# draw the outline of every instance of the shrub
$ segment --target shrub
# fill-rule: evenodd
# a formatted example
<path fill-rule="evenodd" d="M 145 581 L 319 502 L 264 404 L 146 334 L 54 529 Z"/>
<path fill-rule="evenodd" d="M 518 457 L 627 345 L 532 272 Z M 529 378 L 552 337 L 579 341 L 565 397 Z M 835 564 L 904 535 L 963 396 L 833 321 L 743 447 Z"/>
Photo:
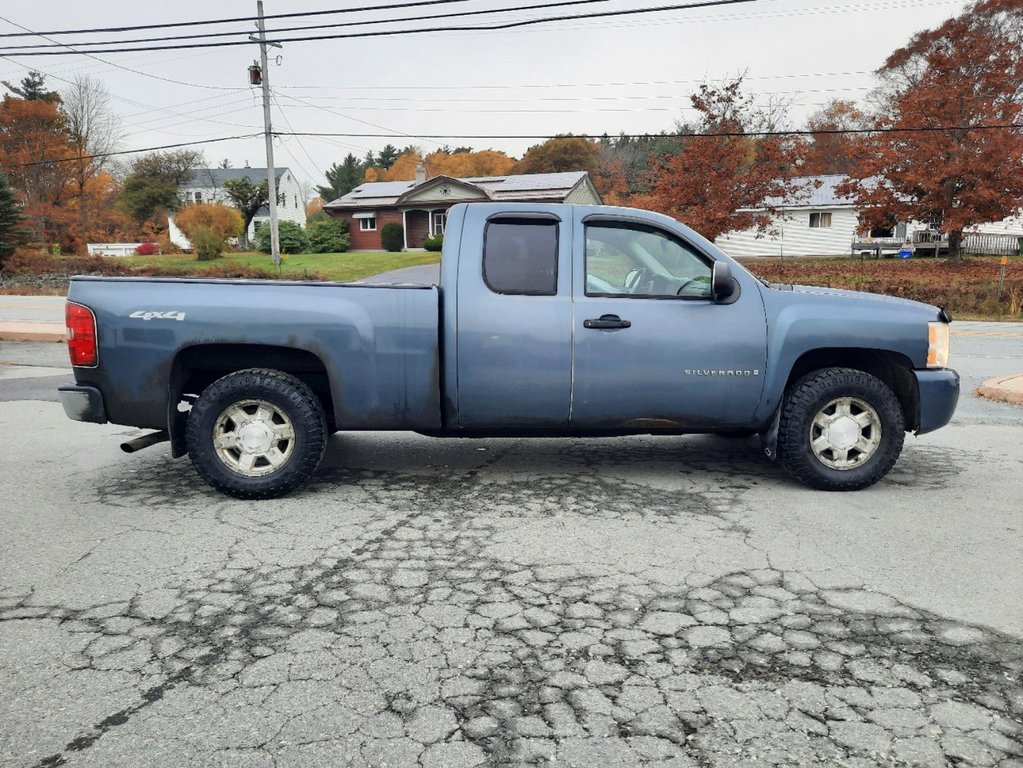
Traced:
<path fill-rule="evenodd" d="M 192 243 L 198 260 L 211 260 L 220 256 L 228 239 L 239 235 L 243 226 L 243 220 L 241 214 L 237 209 L 224 205 L 212 203 L 198 203 L 186 206 L 177 213 L 174 221 Z"/>
<path fill-rule="evenodd" d="M 278 221 L 278 228 L 281 253 L 298 254 L 308 252 L 309 244 L 306 232 L 296 223 L 289 221 Z M 271 235 L 270 226 L 268 222 L 257 229 L 255 237 L 256 244 L 259 250 L 265 253 L 271 253 Z"/>
<path fill-rule="evenodd" d="M 225 240 L 207 226 L 192 227 L 188 234 L 198 261 L 210 261 L 221 257 L 225 244 Z"/>
<path fill-rule="evenodd" d="M 161 250 L 158 244 L 153 242 L 142 242 L 135 250 L 136 255 L 147 256 L 160 254 Z"/>
<path fill-rule="evenodd" d="M 439 234 L 434 236 L 428 236 L 424 242 L 424 247 L 426 251 L 435 252 L 439 252 L 442 250 L 443 242 L 443 234 Z"/>
<path fill-rule="evenodd" d="M 350 245 L 350 241 L 347 231 L 348 226 L 346 221 L 339 219 L 314 220 L 306 227 L 309 241 L 309 251 L 313 253 L 338 253 L 347 251 Z"/>
<path fill-rule="evenodd" d="M 402 251 L 404 243 L 404 231 L 402 225 L 395 222 L 391 222 L 384 225 L 381 231 L 381 243 L 383 248 L 389 252 L 398 252 Z"/>

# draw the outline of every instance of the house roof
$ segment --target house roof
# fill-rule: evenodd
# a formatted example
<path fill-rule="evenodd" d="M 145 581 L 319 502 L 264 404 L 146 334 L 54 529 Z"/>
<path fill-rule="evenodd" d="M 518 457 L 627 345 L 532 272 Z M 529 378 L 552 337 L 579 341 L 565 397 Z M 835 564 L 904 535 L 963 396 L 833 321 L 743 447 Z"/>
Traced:
<path fill-rule="evenodd" d="M 222 186 L 225 181 L 247 178 L 256 183 L 267 178 L 267 168 L 201 168 L 194 171 L 191 178 L 185 187 L 200 187 L 205 188 Z M 275 178 L 279 180 L 283 174 L 290 170 L 286 167 L 275 168 Z"/>
<path fill-rule="evenodd" d="M 768 198 L 764 203 L 768 205 L 786 208 L 809 208 L 853 206 L 854 202 L 851 198 L 840 196 L 835 191 L 835 187 L 849 178 L 845 175 L 835 174 L 833 175 L 825 175 L 794 177 L 791 182 L 795 185 L 810 185 L 809 196 L 796 201 L 783 204 L 779 198 Z"/>
<path fill-rule="evenodd" d="M 498 201 L 563 199 L 581 182 L 588 176 L 586 171 L 516 175 L 493 177 L 469 177 L 452 180 L 481 189 L 491 200 Z M 399 204 L 402 198 L 419 186 L 415 181 L 396 181 L 392 182 L 370 182 L 361 184 L 345 195 L 326 204 L 326 208 L 366 208 Z M 432 183 L 430 178 L 423 185 Z"/>

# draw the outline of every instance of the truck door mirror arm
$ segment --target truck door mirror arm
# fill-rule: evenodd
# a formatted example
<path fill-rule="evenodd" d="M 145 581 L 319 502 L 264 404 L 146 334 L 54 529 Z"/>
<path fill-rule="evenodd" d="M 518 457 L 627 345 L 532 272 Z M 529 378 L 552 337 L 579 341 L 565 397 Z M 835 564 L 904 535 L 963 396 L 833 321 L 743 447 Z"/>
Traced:
<path fill-rule="evenodd" d="M 729 264 L 723 261 L 714 261 L 711 282 L 711 292 L 714 302 L 718 304 L 731 304 L 739 297 L 739 284 L 733 275 Z"/>

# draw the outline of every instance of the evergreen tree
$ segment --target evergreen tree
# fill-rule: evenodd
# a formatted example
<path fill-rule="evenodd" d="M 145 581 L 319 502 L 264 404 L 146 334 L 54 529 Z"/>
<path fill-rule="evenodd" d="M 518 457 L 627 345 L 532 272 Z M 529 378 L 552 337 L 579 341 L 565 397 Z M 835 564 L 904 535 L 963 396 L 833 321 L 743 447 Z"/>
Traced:
<path fill-rule="evenodd" d="M 45 76 L 36 71 L 30 71 L 20 82 L 20 86 L 16 86 L 5 80 L 0 82 L 13 93 L 26 100 L 36 100 L 47 101 L 57 104 L 61 102 L 61 96 L 56 91 L 48 91 L 45 87 Z"/>
<path fill-rule="evenodd" d="M 318 186 L 317 191 L 321 199 L 325 202 L 330 202 L 346 194 L 360 184 L 367 166 L 353 154 L 349 153 L 344 159 L 341 165 L 334 163 L 325 173 L 329 186 Z"/>
<path fill-rule="evenodd" d="M 12 253 L 13 254 L 17 247 L 25 243 L 28 237 L 28 230 L 23 226 L 24 218 L 21 214 L 21 210 L 4 174 L 0 171 L 0 267 Z"/>
<path fill-rule="evenodd" d="M 389 143 L 377 154 L 377 165 L 385 170 L 389 170 L 399 156 L 399 150 Z"/>

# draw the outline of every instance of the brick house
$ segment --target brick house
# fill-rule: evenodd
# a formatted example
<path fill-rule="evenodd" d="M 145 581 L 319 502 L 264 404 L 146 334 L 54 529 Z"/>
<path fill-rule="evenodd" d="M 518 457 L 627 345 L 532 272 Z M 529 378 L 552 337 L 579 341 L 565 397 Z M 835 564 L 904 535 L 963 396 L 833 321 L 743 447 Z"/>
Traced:
<path fill-rule="evenodd" d="M 457 178 L 439 176 L 427 179 L 421 166 L 414 181 L 380 182 L 363 183 L 344 196 L 325 204 L 324 208 L 330 215 L 348 221 L 352 250 L 378 250 L 382 248 L 380 234 L 384 224 L 394 222 L 402 225 L 405 237 L 405 248 L 420 249 L 428 236 L 443 234 L 448 207 L 461 202 L 496 202 L 503 201 L 586 204 L 598 204 L 602 201 L 586 171 L 489 177 Z"/>

